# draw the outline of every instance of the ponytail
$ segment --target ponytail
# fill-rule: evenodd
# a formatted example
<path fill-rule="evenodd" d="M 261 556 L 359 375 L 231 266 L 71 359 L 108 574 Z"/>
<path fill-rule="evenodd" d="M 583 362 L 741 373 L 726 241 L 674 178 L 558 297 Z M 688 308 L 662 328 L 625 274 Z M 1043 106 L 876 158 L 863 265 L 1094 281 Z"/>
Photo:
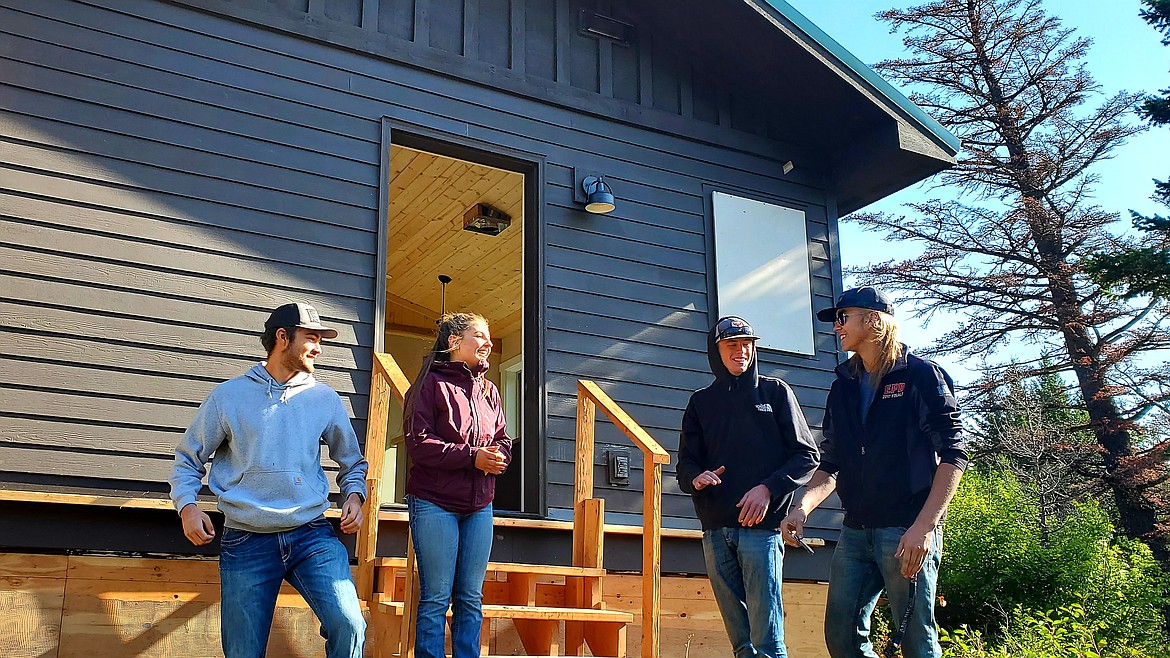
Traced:
<path fill-rule="evenodd" d="M 487 322 L 482 316 L 472 313 L 447 313 L 442 315 L 438 321 L 438 332 L 434 345 L 424 359 L 420 369 L 407 393 L 404 405 L 403 426 L 404 434 L 409 433 L 412 428 L 413 415 L 422 382 L 430 371 L 435 361 L 445 362 L 450 360 L 450 354 L 452 350 L 450 343 L 450 337 L 454 335 L 462 335 L 474 322 Z"/>

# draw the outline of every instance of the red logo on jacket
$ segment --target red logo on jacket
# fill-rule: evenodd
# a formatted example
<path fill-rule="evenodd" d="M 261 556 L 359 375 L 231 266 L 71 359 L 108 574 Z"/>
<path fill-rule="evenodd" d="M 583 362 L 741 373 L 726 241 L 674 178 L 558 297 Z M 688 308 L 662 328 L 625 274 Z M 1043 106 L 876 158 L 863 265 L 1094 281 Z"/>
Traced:
<path fill-rule="evenodd" d="M 883 389 L 882 399 L 888 399 L 901 397 L 905 394 L 906 383 L 894 383 L 885 385 Z"/>

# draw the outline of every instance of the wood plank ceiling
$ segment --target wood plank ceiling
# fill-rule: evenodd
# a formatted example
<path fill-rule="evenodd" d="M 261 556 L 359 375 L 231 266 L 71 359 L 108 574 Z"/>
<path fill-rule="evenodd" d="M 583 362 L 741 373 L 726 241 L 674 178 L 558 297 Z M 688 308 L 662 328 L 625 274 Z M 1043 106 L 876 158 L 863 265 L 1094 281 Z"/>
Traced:
<path fill-rule="evenodd" d="M 523 175 L 395 145 L 391 154 L 390 207 L 387 278 L 389 331 L 433 334 L 441 303 L 440 273 L 453 277 L 446 290 L 447 311 L 471 311 L 483 315 L 491 325 L 493 335 L 502 337 L 520 328 L 522 296 Z M 476 203 L 486 203 L 512 217 L 512 224 L 498 235 L 492 236 L 463 230 L 464 213 Z"/>

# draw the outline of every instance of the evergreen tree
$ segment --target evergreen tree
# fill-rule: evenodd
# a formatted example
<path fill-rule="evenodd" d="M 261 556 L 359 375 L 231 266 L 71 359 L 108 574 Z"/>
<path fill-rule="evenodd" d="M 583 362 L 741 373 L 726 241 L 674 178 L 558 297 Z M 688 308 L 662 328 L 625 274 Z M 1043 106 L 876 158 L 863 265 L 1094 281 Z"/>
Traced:
<path fill-rule="evenodd" d="M 1146 295 L 1170 297 L 1170 218 L 1157 215 L 1149 217 L 1130 211 L 1134 226 L 1145 234 L 1147 243 L 1143 246 L 1117 252 L 1099 254 L 1091 258 L 1086 268 L 1102 285 L 1127 297 Z M 1143 99 L 1138 113 L 1156 127 L 1170 125 L 1170 88 L 1160 90 L 1160 96 L 1151 95 Z M 1141 17 L 1164 35 L 1163 44 L 1170 45 L 1170 0 L 1142 0 L 1147 8 L 1141 11 Z M 1155 181 L 1154 199 L 1170 208 L 1170 181 Z"/>
<path fill-rule="evenodd" d="M 936 0 L 917 6 L 877 14 L 901 32 L 909 55 L 877 64 L 876 69 L 909 88 L 911 98 L 964 141 L 956 167 L 942 173 L 938 181 L 952 199 L 910 204 L 910 214 L 856 213 L 852 219 L 893 241 L 925 244 L 923 254 L 903 262 L 887 261 L 852 270 L 855 279 L 891 289 L 924 310 L 920 316 L 947 310 L 966 319 L 942 338 L 933 350 L 986 359 L 983 391 L 993 391 L 1007 384 L 1013 370 L 1029 376 L 1068 372 L 1098 449 L 1097 469 L 1085 474 L 1110 495 L 1124 533 L 1148 542 L 1161 562 L 1170 565 L 1170 545 L 1161 525 L 1170 506 L 1158 493 L 1168 474 L 1164 460 L 1169 443 L 1149 439 L 1136 422 L 1170 402 L 1170 369 L 1164 361 L 1169 342 L 1170 303 L 1162 299 L 1112 300 L 1083 273 L 1084 256 L 1136 247 L 1134 240 L 1113 232 L 1118 217 L 1089 204 L 1096 178 L 1091 169 L 1144 126 L 1127 123 L 1126 117 L 1141 97 L 1123 92 L 1103 99 L 1084 62 L 1090 42 L 1045 13 L 1039 0 Z M 996 349 L 1022 344 L 1035 346 L 1036 358 L 1017 363 L 994 363 Z"/>
<path fill-rule="evenodd" d="M 989 394 L 985 409 L 974 421 L 972 431 L 977 460 L 990 469 L 1007 471 L 1029 489 L 1037 507 L 1041 543 L 1046 544 L 1052 521 L 1068 513 L 1073 502 L 1093 487 L 1093 471 L 1100 462 L 1100 451 L 1089 428 L 1088 414 L 1074 402 L 1060 377 L 1054 373 L 1029 378 L 1023 370 L 1011 369 L 1004 376 L 1005 384 Z M 1042 370 L 1052 364 L 1043 363 Z"/>

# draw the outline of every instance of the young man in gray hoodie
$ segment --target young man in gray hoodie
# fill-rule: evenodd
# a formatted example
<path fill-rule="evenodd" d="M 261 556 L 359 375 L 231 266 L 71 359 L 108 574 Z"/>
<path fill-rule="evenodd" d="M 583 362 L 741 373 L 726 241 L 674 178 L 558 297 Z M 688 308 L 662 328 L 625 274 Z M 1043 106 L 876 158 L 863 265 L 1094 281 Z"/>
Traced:
<path fill-rule="evenodd" d="M 208 461 L 212 460 L 208 484 L 225 518 L 220 557 L 222 646 L 226 658 L 259 658 L 265 653 L 279 589 L 285 579 L 301 593 L 320 621 L 328 658 L 362 658 L 365 624 L 351 575 L 348 554 L 323 514 L 330 506 L 329 487 L 321 462 L 321 441 L 329 446 L 330 457 L 340 465 L 337 481 L 343 498 L 340 530 L 351 535 L 361 527 L 367 465 L 339 394 L 312 377 L 322 340 L 335 338 L 338 332 L 321 324 L 317 311 L 305 303 L 290 303 L 275 309 L 267 321 L 261 341 L 269 357 L 242 375 L 217 386 L 200 407 L 179 444 L 170 479 L 172 499 L 180 515 L 185 536 L 197 547 L 211 542 L 216 535 L 210 517 L 195 504 Z"/>

